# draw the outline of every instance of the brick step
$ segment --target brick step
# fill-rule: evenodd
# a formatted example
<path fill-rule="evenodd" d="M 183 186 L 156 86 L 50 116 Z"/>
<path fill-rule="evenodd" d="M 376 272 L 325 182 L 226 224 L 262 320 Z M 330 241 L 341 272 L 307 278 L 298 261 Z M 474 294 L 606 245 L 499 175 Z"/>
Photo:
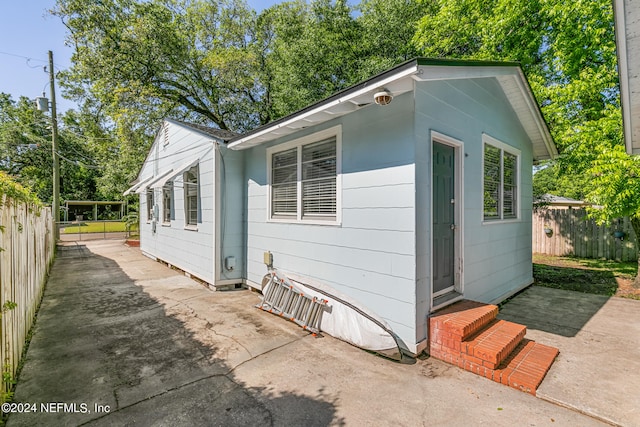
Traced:
<path fill-rule="evenodd" d="M 489 368 L 494 369 L 509 356 L 523 339 L 526 333 L 526 326 L 503 320 L 498 320 L 489 325 L 484 329 L 468 340 L 463 342 L 460 350 L 465 359 L 481 364 Z"/>
<path fill-rule="evenodd" d="M 475 301 L 467 300 L 463 300 L 452 305 L 433 314 L 429 320 L 429 325 L 430 333 L 440 336 L 445 340 L 450 340 L 461 342 L 473 335 L 495 320 L 498 313 L 498 307 L 494 305 L 480 303 Z"/>
<path fill-rule="evenodd" d="M 431 351 L 431 356 L 457 366 L 468 371 L 525 392 L 535 395 L 538 388 L 559 352 L 557 349 L 524 338 L 508 358 L 495 369 L 465 359 L 465 355 L 436 350 Z"/>
<path fill-rule="evenodd" d="M 524 338 L 526 331 L 526 326 L 502 320 L 496 320 L 498 307 L 465 300 L 432 314 L 429 320 L 429 353 L 433 357 L 458 366 L 466 370 L 520 390 L 535 395 L 536 391 L 559 352 L 558 349 L 533 342 Z"/>
<path fill-rule="evenodd" d="M 509 386 L 535 395 L 537 390 L 559 353 L 557 348 L 552 347 L 529 340 L 524 340 L 521 344 L 512 354 L 502 367 L 494 372 L 494 376 L 499 372 L 500 382 Z M 498 381 L 497 377 L 492 380 Z"/>

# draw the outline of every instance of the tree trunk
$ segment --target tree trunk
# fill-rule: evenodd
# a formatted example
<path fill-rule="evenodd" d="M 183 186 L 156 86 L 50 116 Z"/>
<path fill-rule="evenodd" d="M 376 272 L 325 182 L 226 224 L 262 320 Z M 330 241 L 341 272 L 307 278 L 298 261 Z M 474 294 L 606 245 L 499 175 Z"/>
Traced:
<path fill-rule="evenodd" d="M 631 224 L 636 236 L 635 243 L 636 250 L 638 258 L 638 272 L 640 272 L 640 218 L 633 216 L 635 217 L 630 217 Z M 635 289 L 640 289 L 640 274 L 637 274 L 634 281 L 633 285 Z"/>

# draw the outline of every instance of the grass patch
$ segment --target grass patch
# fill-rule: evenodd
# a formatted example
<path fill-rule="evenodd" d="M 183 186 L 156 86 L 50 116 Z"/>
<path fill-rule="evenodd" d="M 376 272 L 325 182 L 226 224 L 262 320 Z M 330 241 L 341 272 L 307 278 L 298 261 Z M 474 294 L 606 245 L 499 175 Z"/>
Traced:
<path fill-rule="evenodd" d="M 115 222 L 82 222 L 77 225 L 68 226 L 63 229 L 64 234 L 92 233 L 115 232 L 126 232 L 126 223 L 118 221 Z"/>
<path fill-rule="evenodd" d="M 533 258 L 533 274 L 537 285 L 553 288 L 609 296 L 613 296 L 618 292 L 620 281 L 633 281 L 637 271 L 637 262 L 620 262 L 605 260 L 588 259 L 569 257 L 558 257 L 536 254 Z M 637 298 L 632 295 L 619 295 L 631 298 Z"/>

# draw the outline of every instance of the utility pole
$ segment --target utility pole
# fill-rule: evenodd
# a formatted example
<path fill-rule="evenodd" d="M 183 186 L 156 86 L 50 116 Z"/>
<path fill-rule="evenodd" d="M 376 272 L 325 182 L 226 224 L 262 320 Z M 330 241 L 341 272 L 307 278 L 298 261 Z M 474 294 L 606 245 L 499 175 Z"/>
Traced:
<path fill-rule="evenodd" d="M 50 88 L 51 100 L 52 137 L 53 174 L 53 193 L 52 212 L 54 224 L 54 234 L 56 243 L 59 239 L 59 222 L 60 200 L 60 176 L 58 150 L 58 132 L 56 107 L 55 86 L 53 54 L 51 50 L 48 52 L 49 60 Z"/>

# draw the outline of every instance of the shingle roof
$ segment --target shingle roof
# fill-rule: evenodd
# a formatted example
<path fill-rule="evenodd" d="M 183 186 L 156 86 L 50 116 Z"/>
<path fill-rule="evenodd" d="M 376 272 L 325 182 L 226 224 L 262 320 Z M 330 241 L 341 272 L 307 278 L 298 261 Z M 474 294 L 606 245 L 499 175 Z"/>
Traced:
<path fill-rule="evenodd" d="M 228 130 L 224 130 L 210 127 L 198 124 L 191 123 L 172 119 L 170 120 L 174 122 L 186 127 L 188 127 L 209 135 L 226 142 L 227 142 L 240 134 Z"/>

